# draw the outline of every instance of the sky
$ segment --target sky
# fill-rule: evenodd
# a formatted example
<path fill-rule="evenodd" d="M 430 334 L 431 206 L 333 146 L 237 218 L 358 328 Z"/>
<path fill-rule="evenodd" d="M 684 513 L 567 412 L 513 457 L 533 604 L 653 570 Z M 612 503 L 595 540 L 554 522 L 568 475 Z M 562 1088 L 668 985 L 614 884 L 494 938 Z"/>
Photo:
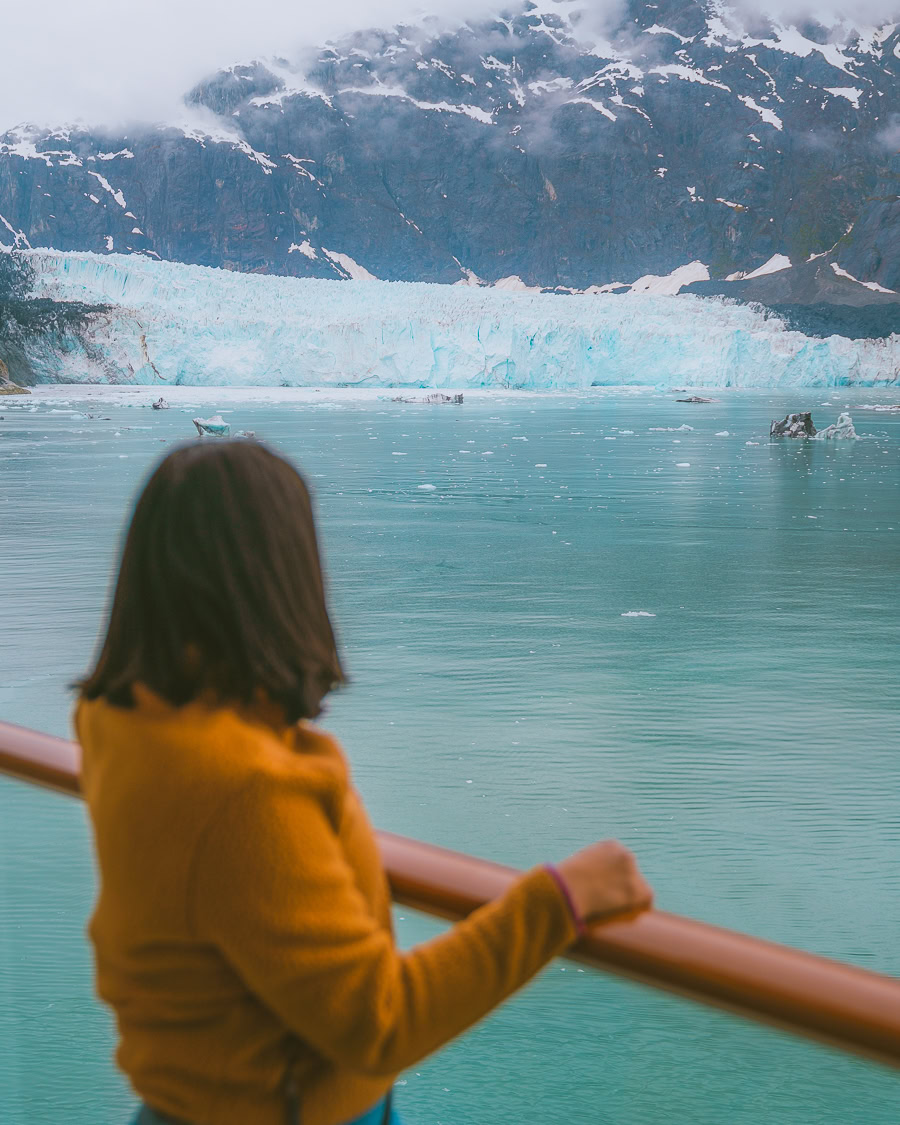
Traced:
<path fill-rule="evenodd" d="M 391 25 L 426 11 L 447 23 L 488 16 L 516 0 L 180 0 L 131 0 L 113 7 L 107 0 L 41 0 L 40 4 L 8 4 L 2 22 L 4 57 L 0 73 L 0 132 L 22 122 L 54 126 L 81 120 L 93 125 L 127 125 L 138 121 L 171 120 L 177 113 L 180 99 L 199 79 L 223 66 L 272 54 L 298 58 L 303 50 L 356 28 Z M 900 8 L 900 0 L 733 0 L 751 11 L 767 7 L 787 20 L 834 13 L 874 23 L 887 22 Z M 585 8 L 595 17 L 620 9 L 625 0 L 585 0 Z M 539 0 L 547 8 L 554 0 Z"/>
<path fill-rule="evenodd" d="M 389 25 L 424 12 L 423 0 L 131 0 L 114 6 L 106 0 L 40 0 L 39 5 L 20 3 L 5 5 L 1 32 L 5 47 L 0 76 L 0 132 L 24 121 L 53 125 L 78 119 L 109 124 L 168 118 L 184 93 L 201 78 L 223 66 L 275 53 L 290 58 L 301 50 L 353 29 Z M 427 11 L 443 19 L 462 21 L 503 5 L 482 0 L 427 0 Z"/>

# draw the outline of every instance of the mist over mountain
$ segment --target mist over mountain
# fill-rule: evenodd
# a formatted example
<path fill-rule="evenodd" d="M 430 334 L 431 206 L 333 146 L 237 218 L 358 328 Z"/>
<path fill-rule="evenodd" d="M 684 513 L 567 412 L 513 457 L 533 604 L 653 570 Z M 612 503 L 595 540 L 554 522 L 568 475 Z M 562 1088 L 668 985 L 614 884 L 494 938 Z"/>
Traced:
<path fill-rule="evenodd" d="M 485 283 L 569 290 L 605 287 L 667 291 L 652 279 L 680 270 L 679 279 L 726 293 L 742 274 L 787 275 L 812 259 L 818 264 L 788 285 L 807 304 L 893 303 L 900 284 L 900 232 L 895 151 L 900 141 L 900 29 L 894 24 L 857 28 L 835 16 L 823 22 L 775 20 L 709 0 L 606 4 L 592 19 L 575 0 L 542 0 L 453 30 L 426 20 L 392 29 L 359 31 L 303 57 L 248 60 L 213 74 L 189 92 L 178 120 L 127 130 L 21 127 L 0 137 L 0 241 L 10 245 L 136 254 L 241 271 L 314 277 Z M 749 277 L 732 295 L 758 300 Z"/>

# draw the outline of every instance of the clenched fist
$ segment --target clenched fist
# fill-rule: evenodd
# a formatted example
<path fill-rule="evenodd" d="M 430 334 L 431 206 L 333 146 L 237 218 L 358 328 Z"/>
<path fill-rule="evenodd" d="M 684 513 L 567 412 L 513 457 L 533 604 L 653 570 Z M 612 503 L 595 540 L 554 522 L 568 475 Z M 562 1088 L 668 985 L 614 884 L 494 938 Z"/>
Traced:
<path fill-rule="evenodd" d="M 653 892 L 641 874 L 634 855 L 618 841 L 608 840 L 590 845 L 556 865 L 557 870 L 567 885 L 578 917 L 585 921 L 616 913 L 650 908 L 653 901 Z"/>

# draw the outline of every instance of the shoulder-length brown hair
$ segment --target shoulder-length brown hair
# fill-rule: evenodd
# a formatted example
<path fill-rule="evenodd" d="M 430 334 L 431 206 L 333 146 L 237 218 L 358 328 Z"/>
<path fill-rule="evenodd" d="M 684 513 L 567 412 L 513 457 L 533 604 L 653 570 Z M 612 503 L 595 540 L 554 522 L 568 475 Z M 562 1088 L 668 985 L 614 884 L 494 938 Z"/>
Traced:
<path fill-rule="evenodd" d="M 344 679 L 327 608 L 311 499 L 303 478 L 289 462 L 255 441 L 206 439 L 174 450 L 155 469 L 138 498 L 126 536 L 106 634 L 93 671 L 77 685 L 89 700 L 102 696 L 118 706 L 133 707 L 132 685 L 140 683 L 178 707 L 204 695 L 224 704 L 251 705 L 265 699 L 282 706 L 288 723 L 320 714 L 322 698 Z"/>

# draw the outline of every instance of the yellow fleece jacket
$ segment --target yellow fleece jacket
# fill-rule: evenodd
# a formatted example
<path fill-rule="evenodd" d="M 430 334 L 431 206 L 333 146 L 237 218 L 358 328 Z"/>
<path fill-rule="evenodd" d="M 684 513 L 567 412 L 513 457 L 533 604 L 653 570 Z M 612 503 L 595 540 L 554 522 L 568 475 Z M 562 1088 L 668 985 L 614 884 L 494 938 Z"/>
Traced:
<path fill-rule="evenodd" d="M 389 1089 L 396 1075 L 475 1023 L 575 940 L 576 930 L 566 899 L 551 875 L 540 867 L 525 875 L 503 896 L 437 938 L 408 952 L 397 951 L 391 928 L 389 893 L 372 829 L 349 778 L 346 761 L 334 738 L 307 723 L 280 729 L 252 713 L 195 704 L 176 709 L 138 687 L 135 708 L 124 710 L 100 700 L 79 703 L 74 721 L 83 750 L 82 784 L 94 830 L 101 889 L 89 929 L 95 952 L 98 993 L 115 1011 L 120 1039 L 117 1058 L 139 1096 L 155 1108 L 195 1125 L 285 1125 L 285 1085 L 291 1075 L 298 1089 L 303 1125 L 339 1125 L 366 1111 Z"/>

